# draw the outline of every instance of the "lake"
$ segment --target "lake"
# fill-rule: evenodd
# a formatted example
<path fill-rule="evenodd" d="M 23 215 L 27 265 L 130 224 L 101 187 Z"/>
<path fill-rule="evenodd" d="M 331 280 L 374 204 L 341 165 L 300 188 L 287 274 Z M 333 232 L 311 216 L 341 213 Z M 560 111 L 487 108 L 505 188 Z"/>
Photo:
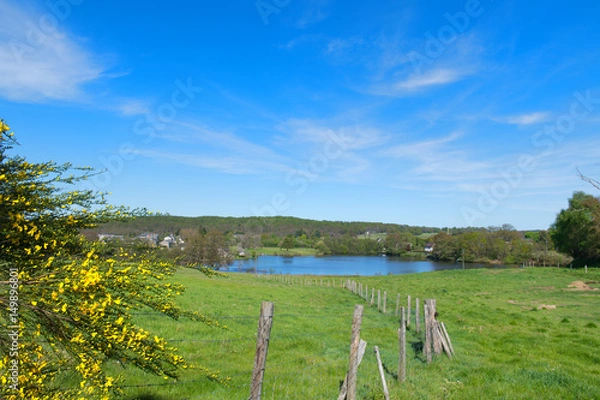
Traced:
<path fill-rule="evenodd" d="M 309 256 L 293 257 L 271 256 L 261 256 L 256 259 L 237 260 L 221 271 L 225 272 L 255 272 L 269 274 L 314 275 L 360 275 L 364 276 L 414 273 L 463 268 L 460 263 L 437 262 L 426 260 L 413 261 L 396 257 L 374 256 L 327 256 L 319 257 Z M 470 269 L 474 268 L 491 267 L 485 264 L 467 264 L 466 268 Z M 504 266 L 492 266 L 500 269 Z"/>

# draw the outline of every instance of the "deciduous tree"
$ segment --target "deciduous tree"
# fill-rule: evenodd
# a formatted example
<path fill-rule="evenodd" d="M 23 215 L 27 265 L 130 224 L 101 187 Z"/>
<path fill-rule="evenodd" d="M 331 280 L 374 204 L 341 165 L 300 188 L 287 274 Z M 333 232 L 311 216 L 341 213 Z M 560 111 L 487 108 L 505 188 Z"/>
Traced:
<path fill-rule="evenodd" d="M 575 192 L 569 202 L 569 208 L 561 210 L 550 230 L 550 234 L 557 250 L 572 255 L 575 260 L 580 262 L 600 260 L 600 200 L 592 195 L 581 192 Z"/>

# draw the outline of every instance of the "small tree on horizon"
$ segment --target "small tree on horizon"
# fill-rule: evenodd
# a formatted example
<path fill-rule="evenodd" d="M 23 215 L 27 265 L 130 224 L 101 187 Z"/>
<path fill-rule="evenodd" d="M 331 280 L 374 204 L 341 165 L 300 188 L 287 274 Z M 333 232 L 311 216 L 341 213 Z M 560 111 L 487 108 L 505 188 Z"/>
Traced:
<path fill-rule="evenodd" d="M 280 241 L 279 247 L 286 250 L 287 251 L 291 250 L 290 249 L 295 247 L 295 241 L 294 237 L 290 234 L 290 235 L 285 236 L 281 242 Z"/>

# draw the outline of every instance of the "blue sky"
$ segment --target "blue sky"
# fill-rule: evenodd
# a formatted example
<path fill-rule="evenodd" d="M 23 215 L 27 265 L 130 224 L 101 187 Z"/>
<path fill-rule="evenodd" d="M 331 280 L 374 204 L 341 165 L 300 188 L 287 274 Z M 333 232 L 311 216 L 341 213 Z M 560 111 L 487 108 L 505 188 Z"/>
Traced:
<path fill-rule="evenodd" d="M 600 178 L 600 52 L 600 4 L 596 1 L 495 1 L 491 0 L 443 1 L 346 1 L 310 0 L 125 2 L 80 0 L 18 1 L 0 0 L 0 114 L 18 135 L 18 152 L 33 161 L 55 160 L 107 170 L 81 188 L 112 192 L 110 202 L 178 215 L 264 216 L 289 215 L 313 219 L 390 222 L 431 226 L 488 226 L 509 223 L 520 229 L 547 229 L 575 190 L 595 191 L 578 177 L 576 168 L 593 177 Z"/>

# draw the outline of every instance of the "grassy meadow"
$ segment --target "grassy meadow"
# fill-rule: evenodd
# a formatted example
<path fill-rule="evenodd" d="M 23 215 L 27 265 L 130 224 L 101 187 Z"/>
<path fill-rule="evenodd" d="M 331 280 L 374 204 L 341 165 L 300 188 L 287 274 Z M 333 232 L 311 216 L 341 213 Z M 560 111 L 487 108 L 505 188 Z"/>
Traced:
<path fill-rule="evenodd" d="M 182 269 L 174 277 L 189 288 L 180 298 L 180 304 L 188 309 L 201 311 L 227 325 L 227 330 L 188 321 L 177 321 L 151 314 L 135 315 L 140 324 L 170 340 L 191 363 L 209 368 L 231 378 L 227 386 L 207 379 L 202 372 L 194 369 L 184 371 L 179 382 L 158 378 L 130 368 L 122 370 L 126 387 L 124 399 L 248 399 L 253 364 L 258 316 L 262 300 L 275 302 L 275 312 L 263 388 L 263 399 L 335 399 L 347 368 L 353 309 L 355 304 L 365 304 L 361 336 L 369 345 L 358 371 L 358 399 L 384 399 L 373 347 L 379 346 L 392 399 L 406 398 L 427 399 L 600 399 L 600 290 L 582 290 L 567 287 L 574 281 L 583 281 L 593 288 L 600 288 L 600 270 L 591 268 L 587 275 L 581 270 L 541 268 L 491 269 L 441 271 L 421 274 L 351 278 L 356 281 L 388 293 L 388 314 L 384 315 L 347 290 L 339 288 L 341 277 L 312 277 L 312 286 L 298 285 L 299 277 L 286 276 L 284 281 L 247 274 L 231 274 L 226 278 L 208 278 L 194 270 Z M 415 299 L 436 298 L 440 320 L 446 323 L 456 354 L 452 361 L 443 354 L 427 365 L 419 349 L 421 339 L 414 332 L 414 311 L 408 335 L 407 382 L 401 384 L 396 381 L 398 358 L 397 319 L 394 315 L 396 294 L 400 292 L 403 306 L 409 293 Z M 319 286 L 323 278 L 325 284 L 335 282 L 338 287 Z"/>

